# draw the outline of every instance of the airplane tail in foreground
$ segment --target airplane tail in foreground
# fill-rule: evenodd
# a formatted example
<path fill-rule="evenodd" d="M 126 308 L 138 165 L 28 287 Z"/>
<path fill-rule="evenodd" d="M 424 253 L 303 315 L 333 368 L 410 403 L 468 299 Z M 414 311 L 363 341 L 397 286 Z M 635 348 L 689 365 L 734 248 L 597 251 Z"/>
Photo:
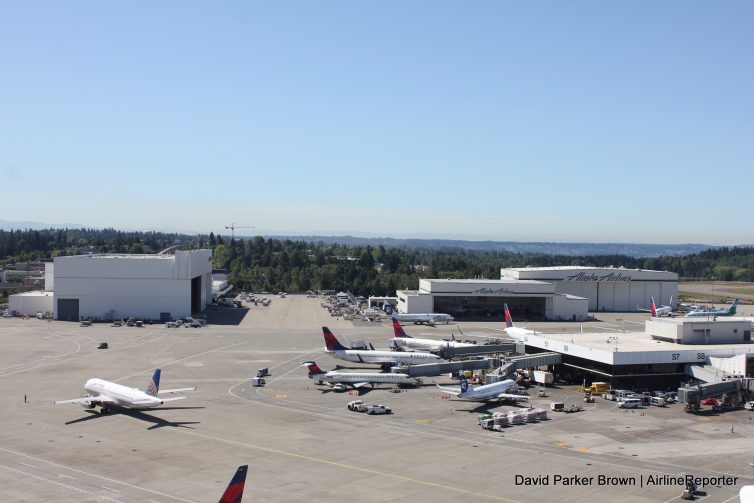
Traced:
<path fill-rule="evenodd" d="M 396 338 L 411 338 L 405 331 L 399 322 L 394 318 L 393 319 L 392 324 L 393 322 L 394 336 Z"/>
<path fill-rule="evenodd" d="M 155 397 L 158 395 L 159 391 L 160 378 L 161 374 L 161 371 L 158 367 L 155 371 L 151 380 L 146 388 L 145 393 L 150 396 Z"/>
<path fill-rule="evenodd" d="M 308 361 L 303 363 L 309 370 L 310 377 L 313 377 L 314 375 L 325 374 L 325 372 L 321 369 L 318 366 L 314 361 Z"/>
<path fill-rule="evenodd" d="M 238 467 L 236 472 L 219 501 L 219 503 L 241 503 L 244 489 L 248 465 L 243 465 Z"/>
<path fill-rule="evenodd" d="M 340 343 L 337 339 L 332 333 L 328 327 L 322 327 L 323 332 L 327 350 L 330 351 L 341 351 L 348 349 Z"/>
<path fill-rule="evenodd" d="M 510 314 L 509 309 L 507 303 L 504 306 L 505 322 L 506 328 L 510 328 L 514 327 L 511 315 Z"/>

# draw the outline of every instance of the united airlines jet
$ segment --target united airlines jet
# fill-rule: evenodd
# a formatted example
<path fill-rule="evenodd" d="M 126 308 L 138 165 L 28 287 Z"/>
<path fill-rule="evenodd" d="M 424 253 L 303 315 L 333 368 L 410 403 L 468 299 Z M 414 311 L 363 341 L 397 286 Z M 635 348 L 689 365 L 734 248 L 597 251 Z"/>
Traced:
<path fill-rule="evenodd" d="M 145 391 L 125 386 L 98 378 L 89 379 L 84 385 L 84 389 L 88 393 L 86 397 L 68 400 L 55 401 L 54 404 L 76 403 L 90 410 L 100 405 L 102 413 L 107 412 L 109 405 L 135 409 L 157 408 L 167 402 L 183 399 L 187 397 L 162 398 L 158 395 L 190 391 L 195 391 L 196 387 L 161 390 L 159 389 L 161 370 L 157 368 Z"/>

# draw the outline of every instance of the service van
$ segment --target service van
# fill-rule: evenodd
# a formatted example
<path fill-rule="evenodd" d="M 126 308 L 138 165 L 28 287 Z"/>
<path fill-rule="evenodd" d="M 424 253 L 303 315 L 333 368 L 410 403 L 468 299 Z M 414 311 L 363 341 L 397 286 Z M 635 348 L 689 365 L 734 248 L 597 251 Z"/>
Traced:
<path fill-rule="evenodd" d="M 619 402 L 617 407 L 627 409 L 630 408 L 636 408 L 642 405 L 642 400 L 638 398 L 627 398 L 620 401 Z"/>
<path fill-rule="evenodd" d="M 650 404 L 656 406 L 663 407 L 667 404 L 666 403 L 665 399 L 662 397 L 651 397 L 650 400 Z"/>

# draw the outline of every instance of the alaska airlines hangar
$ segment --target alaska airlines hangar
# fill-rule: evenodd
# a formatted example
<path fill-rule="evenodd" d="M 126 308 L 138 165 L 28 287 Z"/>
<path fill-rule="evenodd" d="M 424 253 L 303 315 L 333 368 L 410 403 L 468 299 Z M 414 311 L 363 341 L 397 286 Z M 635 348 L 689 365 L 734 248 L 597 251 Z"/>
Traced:
<path fill-rule="evenodd" d="M 650 297 L 654 297 L 657 306 L 673 303 L 671 299 L 677 300 L 678 290 L 678 274 L 673 272 L 649 270 L 616 268 L 559 266 L 555 267 L 521 268 L 501 269 L 501 278 L 512 280 L 533 280 L 549 282 L 555 285 L 555 292 L 589 298 L 589 311 L 603 311 L 626 312 L 637 311 L 638 307 L 648 309 L 650 304 Z"/>
<path fill-rule="evenodd" d="M 531 321 L 542 320 L 585 320 L 588 316 L 588 299 L 567 294 L 559 294 L 555 292 L 555 286 L 551 283 L 541 281 L 521 280 L 490 280 L 420 279 L 418 290 L 397 290 L 397 310 L 402 313 L 430 313 L 434 312 L 450 314 L 459 319 L 473 320 L 504 319 L 504 304 L 508 304 L 514 319 Z"/>
<path fill-rule="evenodd" d="M 503 319 L 504 304 L 508 304 L 514 319 L 523 321 L 562 320 L 580 321 L 588 319 L 588 311 L 633 312 L 640 308 L 649 309 L 651 296 L 659 307 L 677 297 L 678 287 L 678 275 L 672 272 L 632 269 L 563 266 L 554 267 L 501 269 L 501 280 L 441 279 L 420 279 L 418 290 L 397 290 L 397 308 L 400 313 L 446 313 L 460 319 L 472 320 Z"/>

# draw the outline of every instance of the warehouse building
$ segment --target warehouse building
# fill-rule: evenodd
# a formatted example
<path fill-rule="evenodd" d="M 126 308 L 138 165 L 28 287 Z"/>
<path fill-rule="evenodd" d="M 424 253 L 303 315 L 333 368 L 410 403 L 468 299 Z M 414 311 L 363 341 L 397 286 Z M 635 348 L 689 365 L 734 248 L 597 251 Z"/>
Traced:
<path fill-rule="evenodd" d="M 56 320 L 77 321 L 81 319 L 112 320 L 133 317 L 148 320 L 158 320 L 182 318 L 204 310 L 212 298 L 212 259 L 211 250 L 194 250 L 190 251 L 177 251 L 173 254 L 96 254 L 56 257 L 53 263 L 47 263 L 45 273 L 45 291 L 10 297 L 9 309 L 16 314 L 34 315 L 38 312 L 49 313 Z"/>
<path fill-rule="evenodd" d="M 553 267 L 519 268 L 501 269 L 501 279 L 514 280 L 542 281 L 554 284 L 556 293 L 572 295 L 589 299 L 588 311 L 603 311 L 626 312 L 637 311 L 639 307 L 649 309 L 650 297 L 654 297 L 657 306 L 669 304 L 672 300 L 677 300 L 678 288 L 678 274 L 673 272 L 635 269 L 590 267 L 559 266 Z"/>

